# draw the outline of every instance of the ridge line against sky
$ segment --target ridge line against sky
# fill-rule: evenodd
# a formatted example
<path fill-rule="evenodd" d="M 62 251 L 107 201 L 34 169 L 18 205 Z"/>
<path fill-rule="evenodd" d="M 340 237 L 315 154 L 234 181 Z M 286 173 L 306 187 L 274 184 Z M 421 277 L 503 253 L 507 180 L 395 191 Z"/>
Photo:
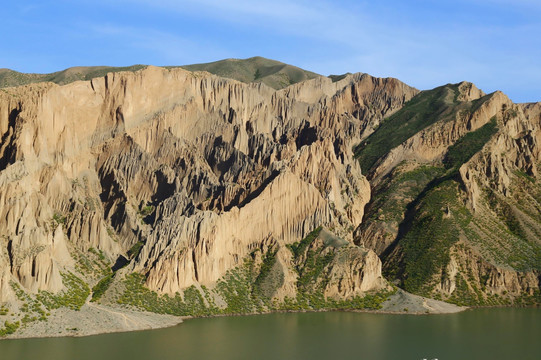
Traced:
<path fill-rule="evenodd" d="M 119 0 L 25 1 L 4 3 L 5 18 L 1 25 L 0 66 L 23 72 L 49 73 L 73 66 L 107 65 L 124 66 L 133 64 L 178 65 L 215 61 L 226 58 L 244 58 L 262 56 L 284 62 L 325 75 L 349 72 L 365 72 L 375 76 L 394 77 L 420 89 L 428 89 L 450 82 L 471 81 L 486 92 L 501 90 L 516 102 L 541 102 L 541 1 L 519 0 L 392 1 L 266 0 L 242 0 L 226 2 L 215 0 Z"/>

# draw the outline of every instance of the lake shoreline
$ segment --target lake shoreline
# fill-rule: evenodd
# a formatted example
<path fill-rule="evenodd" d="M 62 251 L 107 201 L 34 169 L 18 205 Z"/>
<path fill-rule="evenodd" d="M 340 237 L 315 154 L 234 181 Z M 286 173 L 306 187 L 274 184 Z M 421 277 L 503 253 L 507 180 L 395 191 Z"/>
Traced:
<path fill-rule="evenodd" d="M 468 307 L 462 307 L 408 293 L 399 289 L 385 301 L 381 309 L 334 309 L 312 310 L 278 310 L 263 312 L 240 314 L 221 314 L 206 316 L 177 316 L 140 311 L 121 307 L 91 303 L 87 303 L 78 311 L 63 308 L 51 311 L 51 316 L 45 321 L 36 321 L 29 323 L 23 328 L 18 330 L 14 333 L 3 338 L 4 339 L 48 338 L 55 337 L 83 337 L 103 334 L 160 329 L 175 326 L 189 319 L 237 316 L 249 316 L 279 313 L 337 312 L 344 312 L 367 313 L 397 315 L 414 315 L 449 314 L 461 312 L 468 309 Z"/>

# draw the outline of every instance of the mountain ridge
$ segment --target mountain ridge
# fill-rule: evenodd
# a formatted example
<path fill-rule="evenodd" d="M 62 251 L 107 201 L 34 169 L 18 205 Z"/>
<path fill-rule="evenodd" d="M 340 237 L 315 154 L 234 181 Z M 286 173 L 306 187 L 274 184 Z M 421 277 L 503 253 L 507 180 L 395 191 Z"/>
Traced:
<path fill-rule="evenodd" d="M 321 75 L 278 61 L 257 56 L 244 59 L 226 59 L 208 63 L 174 66 L 162 66 L 166 68 L 183 68 L 190 71 L 206 71 L 216 75 L 234 79 L 245 83 L 256 82 L 262 82 L 274 89 L 278 90 L 301 81 L 312 79 Z M 139 65 L 123 66 L 125 67 L 99 66 L 77 66 L 54 72 L 42 74 L 36 73 L 23 73 L 5 68 L 0 69 L 0 88 L 10 87 L 49 81 L 60 85 L 64 85 L 74 81 L 84 81 L 103 76 L 108 73 L 127 71 L 136 71 L 151 65 Z"/>

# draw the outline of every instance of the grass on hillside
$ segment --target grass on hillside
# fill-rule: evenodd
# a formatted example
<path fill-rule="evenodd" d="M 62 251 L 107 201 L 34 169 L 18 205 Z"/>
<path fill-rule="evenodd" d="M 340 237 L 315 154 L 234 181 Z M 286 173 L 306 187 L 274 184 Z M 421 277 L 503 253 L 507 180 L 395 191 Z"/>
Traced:
<path fill-rule="evenodd" d="M 227 59 L 209 63 L 180 66 L 188 71 L 207 71 L 213 74 L 247 83 L 254 82 L 261 82 L 275 89 L 281 89 L 293 84 L 318 77 L 318 74 L 290 65 L 277 61 L 260 57 L 254 57 L 246 59 Z M 42 82 L 52 82 L 61 85 L 80 80 L 87 80 L 104 76 L 108 73 L 113 73 L 123 71 L 136 71 L 146 67 L 146 65 L 134 65 L 123 67 L 95 66 L 83 67 L 75 67 L 52 73 L 46 74 L 23 73 L 7 69 L 0 69 L 0 88 L 17 86 Z M 178 66 L 169 66 L 165 68 L 174 68 Z"/>
<path fill-rule="evenodd" d="M 45 74 L 21 73 L 13 70 L 5 69 L 0 70 L 0 88 L 17 86 L 42 82 L 53 82 L 57 84 L 62 85 L 81 80 L 91 80 L 91 79 L 104 76 L 108 73 L 112 73 L 124 71 L 137 71 L 147 66 L 144 65 L 132 65 L 134 66 L 120 67 L 99 66 L 79 67 L 70 68 L 57 72 Z"/>
<path fill-rule="evenodd" d="M 399 243 L 403 254 L 402 277 L 404 289 L 411 292 L 423 294 L 432 286 L 431 281 L 433 275 L 442 271 L 450 261 L 449 248 L 459 240 L 459 233 L 455 218 L 447 215 L 447 211 L 455 211 L 461 206 L 456 202 L 458 189 L 458 184 L 450 179 L 427 192 L 420 202 L 411 221 L 410 227 Z M 468 221 L 467 212 L 464 221 Z"/>
<path fill-rule="evenodd" d="M 50 310 L 53 309 L 57 309 L 61 307 L 66 307 L 75 310 L 79 310 L 85 303 L 87 298 L 90 294 L 90 289 L 84 281 L 71 272 L 64 273 L 61 273 L 62 279 L 65 289 L 59 293 L 55 294 L 45 291 L 39 291 L 36 298 Z"/>
<path fill-rule="evenodd" d="M 377 189 L 374 199 L 380 203 L 380 209 L 386 209 L 387 213 L 396 214 L 392 217 L 396 219 L 404 213 L 405 218 L 401 224 L 394 245 L 399 249 L 401 256 L 398 260 L 390 258 L 391 262 L 386 264 L 386 271 L 389 276 L 400 279 L 405 290 L 419 294 L 428 295 L 433 287 L 432 281 L 434 274 L 443 273 L 450 259 L 449 255 L 450 247 L 458 241 L 460 232 L 465 232 L 472 218 L 471 213 L 458 201 L 461 191 L 456 176 L 461 165 L 470 160 L 473 155 L 480 151 L 497 131 L 496 120 L 495 118 L 480 128 L 465 135 L 449 148 L 443 162 L 447 171 L 441 168 L 422 166 L 396 176 L 382 189 Z M 405 206 L 404 202 L 391 202 L 393 192 L 404 187 L 405 180 L 411 180 L 413 184 L 426 184 L 422 189 L 416 186 L 403 188 L 402 192 L 409 198 L 415 199 Z M 390 255 L 391 249 L 383 255 Z M 373 216 L 370 221 L 378 221 Z"/>
<path fill-rule="evenodd" d="M 487 124 L 476 130 L 468 133 L 461 138 L 448 148 L 448 151 L 443 161 L 445 166 L 447 169 L 452 168 L 458 169 L 463 164 L 471 159 L 488 141 L 498 130 L 496 119 L 494 116 Z"/>
<path fill-rule="evenodd" d="M 257 82 L 261 82 L 275 89 L 281 89 L 293 84 L 318 77 L 318 74 L 290 65 L 273 60 L 260 57 L 254 57 L 246 59 L 228 59 L 207 63 L 181 66 L 188 71 L 206 71 L 219 76 L 234 79 L 246 83 Z"/>
<path fill-rule="evenodd" d="M 405 104 L 403 108 L 383 121 L 376 131 L 355 148 L 355 155 L 360 162 L 363 173 L 367 174 L 371 170 L 375 163 L 392 149 L 405 141 L 412 136 L 441 119 L 443 115 L 449 114 L 458 103 L 455 99 L 458 91 L 458 85 L 452 85 L 448 84 L 431 90 L 421 92 Z"/>
<path fill-rule="evenodd" d="M 410 171 L 401 171 L 398 169 L 390 174 L 381 185 L 375 189 L 373 199 L 367 209 L 366 217 L 361 226 L 366 226 L 375 221 L 383 221 L 387 223 L 398 223 L 402 221 L 407 204 L 417 197 L 429 182 L 442 175 L 446 171 L 442 168 L 433 166 L 424 165 L 416 168 Z"/>

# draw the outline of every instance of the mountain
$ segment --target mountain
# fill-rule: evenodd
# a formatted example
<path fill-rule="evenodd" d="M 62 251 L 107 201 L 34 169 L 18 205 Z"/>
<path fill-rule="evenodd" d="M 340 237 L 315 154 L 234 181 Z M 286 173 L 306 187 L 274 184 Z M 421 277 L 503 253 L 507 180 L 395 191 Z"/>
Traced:
<path fill-rule="evenodd" d="M 182 66 L 182 68 L 191 71 L 206 71 L 222 77 L 234 79 L 245 83 L 256 82 L 260 82 L 278 90 L 294 84 L 321 76 L 315 73 L 290 65 L 277 61 L 260 57 L 253 57 L 246 59 L 227 59 L 209 63 Z"/>
<path fill-rule="evenodd" d="M 164 314 L 198 316 L 292 310 L 391 308 L 408 292 L 460 305 L 524 305 L 540 303 L 540 204 L 538 172 L 541 130 L 541 104 L 513 104 L 501 91 L 486 95 L 470 83 L 451 84 L 421 92 L 393 78 L 381 79 L 358 73 L 330 78 L 319 76 L 277 90 L 249 79 L 244 83 L 206 72 L 148 66 L 136 71 L 111 72 L 102 77 L 60 85 L 49 82 L 0 89 L 0 322 L 6 324 L 0 335 L 18 331 L 31 335 L 37 321 L 75 316 L 62 310 L 135 309 Z M 419 301 L 421 311 L 432 312 L 437 305 L 425 299 Z M 255 58 L 245 61 L 260 64 L 245 73 L 260 70 L 267 60 Z M 222 70 L 239 61 L 225 60 L 212 71 Z M 269 81 L 284 68 L 270 73 Z"/>
<path fill-rule="evenodd" d="M 281 89 L 293 84 L 321 76 L 315 73 L 277 61 L 260 57 L 253 57 L 246 59 L 227 59 L 209 63 L 195 64 L 182 66 L 185 70 L 194 71 L 205 71 L 223 77 L 237 80 L 246 83 L 263 83 L 275 89 Z M 46 74 L 40 74 L 22 73 L 8 69 L 0 69 L 0 88 L 11 87 L 42 82 L 52 82 L 60 85 L 64 85 L 76 81 L 83 81 L 105 76 L 106 74 L 124 71 L 135 71 L 145 68 L 147 65 L 135 65 L 126 67 L 93 66 L 83 67 L 73 67 L 57 72 Z M 169 70 L 180 66 L 168 66 Z M 333 75 L 333 79 L 340 77 Z"/>

